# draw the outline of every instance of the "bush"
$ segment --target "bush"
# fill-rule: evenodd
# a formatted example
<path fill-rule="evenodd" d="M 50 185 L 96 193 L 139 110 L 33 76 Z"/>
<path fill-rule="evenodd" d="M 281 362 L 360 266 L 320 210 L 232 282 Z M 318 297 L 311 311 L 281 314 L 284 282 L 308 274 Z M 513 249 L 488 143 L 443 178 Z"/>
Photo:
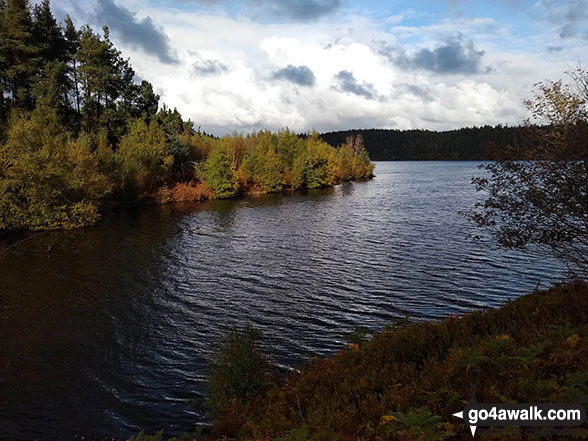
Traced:
<path fill-rule="evenodd" d="M 49 109 L 39 109 L 30 117 L 22 117 L 14 121 L 9 131 L 7 143 L 0 147 L 0 230 L 74 228 L 94 223 L 99 218 L 98 205 L 102 197 L 112 189 L 108 179 L 100 170 L 100 152 L 92 153 L 88 137 L 81 137 L 75 141 L 71 141 L 68 135 L 58 122 L 56 114 Z"/>
<path fill-rule="evenodd" d="M 205 183 L 195 182 L 189 182 L 187 183 L 178 183 L 171 187 L 164 186 L 159 188 L 152 194 L 143 195 L 148 198 L 152 198 L 156 203 L 163 204 L 173 202 L 183 202 L 200 201 L 210 199 L 212 195 L 210 190 Z"/>
<path fill-rule="evenodd" d="M 212 191 L 215 197 L 220 198 L 226 198 L 234 196 L 237 192 L 238 187 L 235 179 L 233 175 L 231 159 L 225 149 L 221 147 L 215 147 L 211 152 L 204 164 L 204 177 L 206 183 Z"/>
<path fill-rule="evenodd" d="M 208 399 L 208 407 L 212 415 L 216 417 L 226 410 L 233 400 L 247 401 L 264 392 L 272 384 L 271 377 L 271 365 L 268 359 L 259 349 L 258 342 L 262 334 L 250 325 L 248 325 L 241 329 L 232 329 L 225 334 L 222 343 L 209 366 L 208 377 L 209 384 Z"/>

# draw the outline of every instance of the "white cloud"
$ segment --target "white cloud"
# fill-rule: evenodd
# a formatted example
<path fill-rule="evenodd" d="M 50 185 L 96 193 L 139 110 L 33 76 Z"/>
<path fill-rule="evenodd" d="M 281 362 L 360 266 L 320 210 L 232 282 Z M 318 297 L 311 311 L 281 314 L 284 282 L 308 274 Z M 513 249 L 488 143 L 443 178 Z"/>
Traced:
<path fill-rule="evenodd" d="M 586 51 L 586 47 L 565 48 L 553 53 L 547 51 L 547 37 L 525 38 L 511 35 L 508 27 L 487 18 L 468 18 L 444 19 L 433 25 L 414 27 L 402 25 L 402 14 L 381 21 L 350 14 L 336 22 L 327 20 L 310 23 L 262 24 L 245 17 L 231 17 L 223 12 L 191 12 L 149 8 L 130 1 L 126 7 L 136 13 L 137 20 L 152 16 L 156 25 L 165 32 L 169 46 L 178 59 L 177 65 L 164 64 L 158 58 L 124 41 L 116 41 L 117 45 L 130 60 L 140 76 L 152 82 L 166 104 L 174 107 L 208 132 L 219 134 L 264 128 L 277 129 L 287 126 L 296 131 L 318 130 L 323 131 L 362 127 L 451 129 L 465 126 L 502 123 L 517 124 L 527 116 L 522 101 L 530 96 L 533 83 L 548 78 L 558 79 L 570 65 L 576 64 L 578 51 Z M 424 49 L 433 50 L 445 41 L 458 35 L 474 43 L 476 50 L 483 51 L 483 67 L 490 66 L 491 71 L 474 74 L 426 71 L 398 66 L 379 52 L 378 45 L 382 41 L 402 47 L 409 54 Z M 311 86 L 275 80 L 274 73 L 289 66 L 305 66 L 316 78 Z M 350 93 L 341 87 L 341 78 L 351 79 L 373 93 Z M 205 67 L 207 59 L 220 69 L 195 69 L 195 62 Z M 527 42 L 527 50 L 522 52 L 523 41 Z M 343 71 L 352 75 L 338 76 Z"/>

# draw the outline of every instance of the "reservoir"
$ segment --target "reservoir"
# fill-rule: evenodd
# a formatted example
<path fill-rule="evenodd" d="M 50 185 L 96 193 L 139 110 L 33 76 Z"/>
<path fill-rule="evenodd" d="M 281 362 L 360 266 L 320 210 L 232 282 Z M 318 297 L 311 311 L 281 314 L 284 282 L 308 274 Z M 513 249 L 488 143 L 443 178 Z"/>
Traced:
<path fill-rule="evenodd" d="M 121 209 L 108 214 L 97 226 L 78 230 L 0 236 L 0 282 L 0 440 L 123 439 L 143 429 L 151 433 L 165 427 L 169 436 L 193 429 L 196 424 L 208 422 L 203 405 L 206 366 L 225 329 L 250 322 L 263 332 L 262 347 L 284 369 L 294 368 L 316 356 L 327 356 L 345 347 L 346 336 L 359 326 L 375 331 L 406 317 L 416 321 L 440 319 L 448 315 L 491 307 L 540 287 L 545 288 L 565 277 L 565 269 L 555 261 L 497 248 L 489 236 L 476 241 L 471 237 L 483 233 L 460 214 L 483 198 L 470 183 L 472 177 L 482 175 L 476 162 L 377 162 L 373 181 L 346 183 L 333 188 L 238 199 Z"/>

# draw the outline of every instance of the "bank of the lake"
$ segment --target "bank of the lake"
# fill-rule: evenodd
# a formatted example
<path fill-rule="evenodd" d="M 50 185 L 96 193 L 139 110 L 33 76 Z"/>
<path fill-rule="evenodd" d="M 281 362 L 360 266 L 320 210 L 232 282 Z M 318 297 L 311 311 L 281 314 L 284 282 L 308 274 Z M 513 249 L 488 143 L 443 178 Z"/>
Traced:
<path fill-rule="evenodd" d="M 535 291 L 493 310 L 449 317 L 442 321 L 389 327 L 365 340 L 349 343 L 347 348 L 330 357 L 313 361 L 248 402 L 234 401 L 216 421 L 206 439 L 301 441 L 338 440 L 344 441 L 361 440 L 419 441 L 432 440 L 472 440 L 470 430 L 454 413 L 462 411 L 471 400 L 472 386 L 476 387 L 476 399 L 483 403 L 577 403 L 586 406 L 588 385 L 588 283 L 579 280 L 542 291 Z M 554 432 L 544 427 L 545 435 L 522 437 L 517 428 L 492 428 L 494 436 L 484 432 L 491 428 L 479 427 L 476 436 L 498 440 L 543 439 L 587 439 L 588 423 Z M 198 439 L 186 434 L 185 440 Z"/>
<path fill-rule="evenodd" d="M 278 440 L 415 440 L 471 439 L 471 432 L 453 413 L 461 411 L 471 399 L 471 385 L 475 385 L 478 402 L 495 403 L 579 403 L 586 405 L 588 382 L 588 282 L 578 281 L 543 291 L 533 292 L 494 310 L 470 313 L 460 317 L 452 316 L 439 323 L 414 324 L 386 330 L 327 359 L 316 360 L 285 380 L 284 385 L 273 388 L 250 403 L 236 403 L 217 421 L 211 438 L 219 439 L 227 437 L 242 440 L 273 439 Z M 489 439 L 521 440 L 520 434 L 507 432 Z M 570 439 L 575 437 L 563 431 L 561 435 L 549 435 L 543 439 Z M 588 423 L 580 426 L 581 439 L 588 437 Z M 484 427 L 477 436 L 484 436 Z"/>

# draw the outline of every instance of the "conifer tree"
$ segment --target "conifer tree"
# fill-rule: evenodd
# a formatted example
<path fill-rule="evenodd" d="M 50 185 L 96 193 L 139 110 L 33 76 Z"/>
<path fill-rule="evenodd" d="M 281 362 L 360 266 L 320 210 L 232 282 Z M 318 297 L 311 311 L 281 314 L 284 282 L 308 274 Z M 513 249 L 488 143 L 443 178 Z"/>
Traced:
<path fill-rule="evenodd" d="M 76 116 L 72 122 L 76 129 L 79 130 L 79 126 L 81 105 L 81 100 L 79 80 L 78 68 L 76 55 L 80 47 L 80 34 L 76 29 L 70 16 L 68 15 L 65 20 L 65 29 L 64 33 L 65 43 L 65 52 L 68 65 L 68 70 L 69 82 L 75 105 Z"/>
<path fill-rule="evenodd" d="M 66 61 L 66 41 L 61 28 L 58 24 L 51 11 L 50 0 L 42 0 L 42 2 L 36 5 L 33 10 L 33 39 L 39 53 L 39 61 L 42 68 L 47 62 L 58 61 Z"/>
<path fill-rule="evenodd" d="M 46 63 L 42 77 L 38 83 L 33 89 L 37 100 L 37 104 L 55 111 L 61 123 L 65 125 L 68 121 L 68 117 L 70 113 L 70 106 L 68 92 L 67 65 L 62 61 L 55 60 L 50 62 Z"/>
<path fill-rule="evenodd" d="M 235 196 L 240 186 L 243 192 L 258 191 L 271 192 L 280 191 L 284 186 L 313 188 L 369 175 L 373 169 L 364 148 L 343 147 L 337 150 L 313 135 L 304 140 L 288 130 L 275 134 L 264 131 L 245 136 L 239 135 L 217 138 L 195 130 L 192 121 L 184 121 L 177 109 L 159 108 L 159 97 L 147 80 L 135 83 L 135 73 L 128 59 L 124 59 L 111 40 L 108 28 L 98 35 L 87 25 L 78 30 L 68 15 L 62 29 L 52 14 L 50 0 L 42 0 L 31 10 L 29 0 L 0 0 L 0 230 L 25 228 L 36 229 L 78 227 L 96 222 L 102 197 L 112 189 L 117 190 L 116 196 L 153 197 L 165 186 L 196 180 L 206 182 L 217 198 Z"/>
<path fill-rule="evenodd" d="M 142 81 L 139 87 L 139 93 L 136 104 L 138 111 L 143 115 L 149 120 L 155 116 L 158 110 L 160 96 L 154 92 L 152 84 L 149 81 L 143 80 Z"/>
<path fill-rule="evenodd" d="M 8 0 L 4 9 L 3 20 L 3 34 L 0 58 L 4 60 L 6 68 L 4 72 L 7 92 L 14 106 L 20 110 L 32 110 L 34 103 L 32 92 L 32 86 L 34 78 L 38 71 L 38 59 L 39 49 L 34 45 L 33 28 L 30 7 L 28 0 Z"/>

